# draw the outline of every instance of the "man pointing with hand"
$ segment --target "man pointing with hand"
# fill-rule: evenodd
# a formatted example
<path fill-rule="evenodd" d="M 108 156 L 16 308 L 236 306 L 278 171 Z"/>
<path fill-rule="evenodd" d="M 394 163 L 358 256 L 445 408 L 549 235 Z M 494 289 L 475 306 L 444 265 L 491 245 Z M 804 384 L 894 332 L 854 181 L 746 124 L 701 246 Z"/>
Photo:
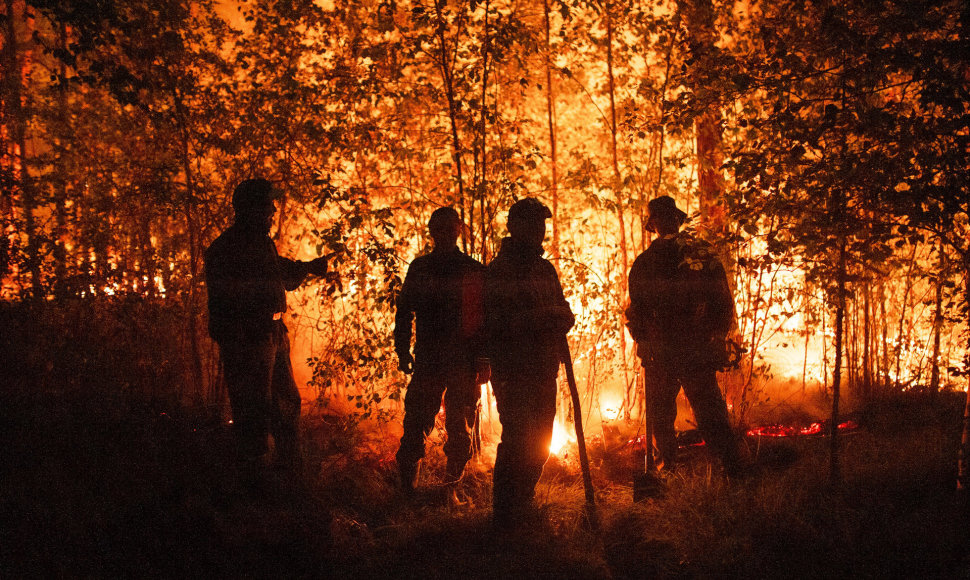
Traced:
<path fill-rule="evenodd" d="M 235 222 L 210 245 L 205 254 L 205 276 L 208 293 L 209 333 L 219 346 L 232 413 L 238 458 L 244 478 L 258 479 L 268 447 L 267 435 L 272 434 L 276 449 L 275 463 L 279 468 L 295 470 L 300 466 L 298 435 L 301 399 L 292 371 L 289 340 L 282 316 L 286 309 L 286 292 L 297 288 L 309 274 L 324 276 L 327 272 L 327 257 L 322 257 L 309 261 L 297 261 L 280 257 L 273 241 L 269 236 L 280 192 L 266 179 L 247 179 L 235 188 L 232 200 Z"/>

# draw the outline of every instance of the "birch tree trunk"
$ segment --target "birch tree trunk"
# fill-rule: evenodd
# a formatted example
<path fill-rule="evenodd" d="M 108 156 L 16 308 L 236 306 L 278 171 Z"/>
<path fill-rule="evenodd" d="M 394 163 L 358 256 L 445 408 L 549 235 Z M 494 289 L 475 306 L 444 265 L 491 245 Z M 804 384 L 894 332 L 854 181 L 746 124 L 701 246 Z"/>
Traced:
<path fill-rule="evenodd" d="M 721 198 L 724 190 L 724 180 L 721 168 L 724 160 L 722 127 L 721 98 L 705 80 L 699 77 L 699 72 L 706 67 L 705 58 L 717 50 L 715 43 L 716 36 L 714 10 L 711 0 L 678 0 L 677 5 L 685 20 L 694 63 L 688 77 L 696 100 L 705 109 L 695 119 L 696 150 L 698 171 L 698 192 L 701 223 L 716 241 L 724 239 L 728 233 L 727 214 Z M 733 270 L 733 265 L 729 262 L 724 265 L 730 274 Z"/>
<path fill-rule="evenodd" d="M 545 92 L 547 109 L 547 117 L 550 145 L 550 158 L 551 178 L 550 191 L 552 207 L 552 250 L 550 254 L 554 257 L 558 257 L 560 244 L 559 223 L 558 167 L 557 148 L 555 98 L 552 83 L 550 5 L 548 0 L 543 0 L 546 50 L 545 66 L 546 88 Z"/>
<path fill-rule="evenodd" d="M 607 3 L 604 8 L 607 36 L 607 64 L 608 86 L 610 106 L 610 134 L 611 156 L 613 176 L 613 188 L 616 206 L 616 212 L 619 228 L 618 233 L 622 272 L 619 304 L 626 300 L 627 292 L 627 276 L 629 272 L 629 263 L 625 217 L 625 206 L 623 198 L 623 181 L 619 166 L 617 145 L 618 131 L 615 97 L 615 81 L 613 69 L 613 26 L 611 12 L 611 4 Z M 629 402 L 635 397 L 636 389 L 636 382 L 630 380 L 628 365 L 626 333 L 621 330 L 620 334 L 622 366 L 624 375 L 624 383 L 626 390 L 625 400 Z"/>
<path fill-rule="evenodd" d="M 204 378 L 200 337 L 202 330 L 200 323 L 201 296 L 199 291 L 201 279 L 201 266 L 200 227 L 196 209 L 198 198 L 194 173 L 191 161 L 188 115 L 183 98 L 173 78 L 172 95 L 179 135 L 180 159 L 185 180 L 185 196 L 183 210 L 185 215 L 189 246 L 189 301 L 187 307 L 189 322 L 188 328 L 192 376 L 194 389 L 193 396 L 200 403 L 205 404 L 208 391 Z"/>
<path fill-rule="evenodd" d="M 844 345 L 843 346 L 844 323 L 846 304 L 846 280 L 847 276 L 846 253 L 847 242 L 843 237 L 839 242 L 839 254 L 837 272 L 837 296 L 835 326 L 835 354 L 832 390 L 832 409 L 830 423 L 830 483 L 834 486 L 839 485 L 841 481 L 841 474 L 838 433 L 840 397 L 841 393 L 841 376 Z"/>
<path fill-rule="evenodd" d="M 623 180 L 619 167 L 617 143 L 618 137 L 618 129 L 615 98 L 615 81 L 613 69 L 613 28 L 610 4 L 606 4 L 605 15 L 607 38 L 607 65 L 608 87 L 610 106 L 610 145 L 613 185 L 616 207 L 616 214 L 619 228 L 618 233 L 622 267 L 624 275 L 622 287 L 624 296 L 626 292 L 626 281 L 625 274 L 629 272 L 629 264 L 626 228 L 624 214 L 624 201 L 622 195 Z"/>
<path fill-rule="evenodd" d="M 931 374 L 929 387 L 930 393 L 934 395 L 938 393 L 940 386 L 940 366 L 941 338 L 944 322 L 943 304 L 944 286 L 946 280 L 947 262 L 942 243 L 939 247 L 940 256 L 935 287 L 933 331 L 933 345 L 931 357 Z"/>
<path fill-rule="evenodd" d="M 68 234 L 67 198 L 72 172 L 68 162 L 70 144 L 63 142 L 59 144 L 59 158 L 55 170 L 57 177 L 54 181 L 53 199 L 54 203 L 54 221 L 53 242 L 54 276 L 53 293 L 58 298 L 65 298 L 68 291 L 67 284 L 67 253 L 65 239 Z M 70 116 L 67 88 L 67 66 L 62 60 L 58 66 L 59 82 L 57 88 L 57 113 L 59 128 L 62 135 L 70 134 L 69 122 Z M 57 43 L 60 49 L 67 50 L 67 28 L 62 22 L 58 27 Z"/>
<path fill-rule="evenodd" d="M 448 45 L 445 33 L 447 26 L 443 12 L 445 0 L 435 0 L 436 16 L 436 37 L 438 41 L 439 61 L 439 66 L 446 94 L 453 149 L 452 156 L 455 163 L 459 212 L 463 223 L 467 223 L 461 144 L 459 135 L 458 120 L 458 106 L 454 86 L 453 70 L 450 64 L 453 61 L 448 58 Z M 468 236 L 463 229 L 462 236 L 463 251 L 469 252 Z"/>
<path fill-rule="evenodd" d="M 968 455 L 970 455 L 970 415 L 970 388 L 968 388 L 963 418 L 962 432 L 958 463 L 957 490 L 963 493 L 970 482 L 968 482 Z M 970 267 L 970 252 L 966 252 L 963 257 L 963 265 L 965 278 L 964 297 L 965 301 L 970 302 Z M 970 353 L 970 339 L 968 339 L 966 352 Z"/>

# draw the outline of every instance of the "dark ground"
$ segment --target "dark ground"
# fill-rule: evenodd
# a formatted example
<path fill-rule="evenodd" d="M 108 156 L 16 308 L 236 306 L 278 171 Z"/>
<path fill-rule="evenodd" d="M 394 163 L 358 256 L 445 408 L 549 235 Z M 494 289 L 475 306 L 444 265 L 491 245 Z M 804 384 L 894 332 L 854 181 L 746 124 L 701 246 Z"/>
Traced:
<path fill-rule="evenodd" d="M 88 301 L 34 307 L 0 305 L 0 578 L 463 578 L 875 578 L 970 578 L 970 524 L 964 500 L 954 489 L 965 393 L 898 395 L 866 405 L 857 416 L 861 428 L 841 438 L 843 482 L 835 488 L 828 483 L 828 438 L 748 439 L 759 469 L 755 476 L 732 482 L 711 466 L 702 448 L 685 450 L 686 465 L 666 480 L 664 496 L 639 503 L 632 502 L 632 473 L 641 460 L 622 438 L 589 441 L 602 530 L 593 533 L 584 522 L 582 485 L 575 465 L 550 459 L 537 491 L 541 518 L 514 535 L 494 534 L 489 525 L 490 460 L 472 467 L 455 502 L 438 483 L 444 467 L 439 445 L 430 452 L 418 495 L 409 501 L 396 492 L 391 461 L 394 445 L 348 419 L 308 409 L 303 421 L 305 472 L 302 478 L 269 477 L 256 492 L 237 486 L 231 465 L 229 432 L 221 420 L 176 404 L 187 366 L 181 310 L 145 301 L 120 300 L 93 308 Z"/>
<path fill-rule="evenodd" d="M 155 577 L 522 578 L 889 577 L 970 578 L 967 556 L 968 521 L 953 488 L 958 396 L 949 403 L 901 400 L 872 407 L 860 432 L 843 438 L 846 481 L 837 491 L 826 484 L 827 440 L 764 441 L 758 450 L 761 472 L 742 482 L 729 482 L 695 450 L 686 466 L 668 480 L 665 497 L 638 504 L 631 503 L 630 475 L 635 457 L 619 449 L 609 456 L 593 449 L 602 531 L 596 535 L 582 522 L 582 490 L 573 466 L 551 462 L 540 486 L 541 521 L 512 536 L 493 534 L 488 522 L 488 473 L 478 468 L 469 475 L 459 506 L 436 484 L 435 457 L 417 498 L 407 501 L 395 492 L 389 461 L 345 446 L 354 439 L 346 422 L 321 416 L 305 417 L 307 475 L 300 481 L 270 478 L 255 492 L 236 486 L 228 459 L 230 446 L 226 427 L 184 414 L 112 406 L 110 411 L 86 397 L 5 396 L 0 412 L 3 435 L 0 517 L 0 577 Z"/>

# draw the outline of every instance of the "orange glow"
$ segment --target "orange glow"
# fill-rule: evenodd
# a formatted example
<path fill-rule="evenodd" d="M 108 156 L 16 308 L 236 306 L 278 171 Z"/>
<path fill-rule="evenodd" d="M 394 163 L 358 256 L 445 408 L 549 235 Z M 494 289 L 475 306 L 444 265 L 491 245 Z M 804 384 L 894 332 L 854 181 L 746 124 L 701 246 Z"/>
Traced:
<path fill-rule="evenodd" d="M 549 449 L 551 455 L 564 456 L 568 445 L 576 442 L 575 434 L 571 435 L 570 431 L 557 419 L 554 424 L 552 439 Z"/>
<path fill-rule="evenodd" d="M 674 192 L 678 206 L 689 212 L 689 226 L 703 228 L 697 166 L 692 161 L 697 138 L 688 133 L 631 137 L 630 128 L 618 127 L 615 177 L 599 170 L 609 166 L 607 109 L 613 95 L 648 117 L 663 112 L 652 109 L 651 83 L 667 76 L 669 53 L 652 51 L 637 28 L 620 27 L 614 32 L 621 45 L 635 47 L 614 63 L 621 83 L 606 88 L 606 64 L 598 50 L 607 36 L 597 8 L 577 8 L 568 20 L 553 9 L 550 61 L 555 73 L 548 83 L 495 61 L 497 76 L 519 79 L 522 87 L 503 96 L 495 126 L 486 121 L 472 174 L 463 184 L 479 188 L 510 178 L 521 193 L 559 204 L 555 221 L 558 247 L 546 246 L 577 322 L 569 334 L 586 422 L 621 422 L 636 418 L 642 407 L 642 392 L 634 388 L 637 369 L 635 347 L 621 320 L 628 266 L 651 241 L 642 228 L 642 203 L 653 190 Z M 397 371 L 389 337 L 393 322 L 393 279 L 403 277 L 409 262 L 429 248 L 423 225 L 430 206 L 452 203 L 454 153 L 436 139 L 446 121 L 443 102 L 406 96 L 398 101 L 399 87 L 390 85 L 356 103 L 321 95 L 320 108 L 355 130 L 364 119 L 373 138 L 399 144 L 402 153 L 372 155 L 367 146 L 352 158 L 294 141 L 292 158 L 319 169 L 335 192 L 367 192 L 352 204 L 339 196 L 325 203 L 310 202 L 312 188 L 296 183 L 274 232 L 280 254 L 305 261 L 339 248 L 346 252 L 337 265 L 343 289 L 332 296 L 315 280 L 289 295 L 287 316 L 296 379 L 306 399 L 322 398 L 338 408 L 349 395 L 380 391 L 372 406 L 399 422 L 408 378 Z M 749 353 L 723 384 L 736 388 L 726 396 L 733 419 L 768 399 L 796 407 L 811 394 L 831 388 L 835 342 L 831 298 L 808 281 L 798 260 L 772 262 L 766 238 L 740 230 L 731 248 L 739 339 Z M 920 276 L 868 273 L 854 278 L 846 329 L 842 382 L 851 391 L 860 385 L 864 355 L 875 383 L 904 390 L 925 386 L 932 356 L 932 286 Z M 202 289 L 201 281 L 189 279 L 188 232 L 176 221 L 150 218 L 136 245 L 148 244 L 154 269 L 144 273 L 144 256 L 116 240 L 96 252 L 80 233 L 63 239 L 72 273 L 110 271 L 110 278 L 78 276 L 82 296 L 120 296 L 133 292 L 178 299 L 185 288 Z M 333 71 L 350 80 L 382 66 L 382 51 L 354 50 L 352 59 L 326 27 L 308 25 L 292 32 L 314 49 L 299 53 L 287 81 L 314 85 Z M 504 231 L 508 195 L 484 195 L 467 232 L 474 257 L 492 256 Z M 123 171 L 102 184 L 84 173 L 71 179 L 72 197 L 63 201 L 70 215 L 88 210 L 89 199 L 119 201 L 126 178 Z M 54 138 L 36 127 L 28 148 L 22 152 L 5 124 L 0 133 L 11 149 L 0 153 L 0 163 L 20 178 L 21 158 L 44 153 Z M 946 369 L 962 367 L 961 322 L 948 325 L 939 356 L 942 386 L 954 387 Z M 502 427 L 488 385 L 482 387 L 481 425 L 485 447 L 493 447 Z M 401 62 L 400 82 L 433 88 L 429 93 L 442 95 L 434 71 L 418 61 Z M 1 298 L 20 296 L 32 276 L 19 256 L 0 279 Z M 395 44 L 412 25 L 408 9 L 393 10 L 393 20 L 373 39 Z M 235 2 L 217 2 L 216 11 L 248 39 L 255 28 Z M 823 424 L 806 426 L 767 425 L 748 433 L 768 437 L 824 434 Z M 911 255 L 912 271 L 933 270 L 936 259 L 929 244 L 898 247 L 899 256 Z M 568 422 L 556 419 L 549 453 L 563 455 L 576 438 Z M 548 144 L 570 153 L 558 159 L 558 175 L 584 175 L 582 191 L 551 182 L 554 170 Z M 46 55 L 27 52 L 21 82 L 25 88 L 45 88 L 37 71 Z M 1 234 L 22 255 L 28 247 L 26 236 L 11 226 Z M 105 214 L 105 230 L 131 228 L 127 219 L 113 209 Z M 588 17 L 590 41 L 563 42 Z M 349 216 L 362 221 L 334 235 L 320 234 Z M 555 118 L 555 136 L 545 129 L 546 88 Z M 499 163 L 499 152 L 521 146 L 533 152 Z M 291 153 L 276 152 L 265 161 L 268 169 L 291 161 Z M 33 208 L 39 222 L 54 223 L 52 206 Z M 389 248 L 388 263 L 379 264 L 363 250 Z M 686 88 L 672 85 L 657 100 L 675 102 Z M 517 144 L 501 145 L 499 127 L 513 127 Z M 481 26 L 485 8 L 476 4 L 467 16 L 475 27 Z M 220 158 L 199 152 L 199 169 L 210 170 Z M 210 230 L 194 242 L 200 251 L 223 214 L 214 212 Z M 326 13 L 343 10 L 336 0 L 313 0 Z M 668 18 L 674 4 L 637 9 Z M 508 16 L 521 7 L 504 0 L 491 7 Z M 221 173 L 211 171 L 213 191 L 227 190 Z M 489 103 L 503 86 L 494 79 L 484 90 Z M 230 73 L 239 82 L 250 77 L 248 65 Z M 314 386 L 310 358 L 325 377 Z M 54 264 L 50 258 L 43 264 L 45 284 Z M 735 128 L 731 111 L 725 111 L 725 128 Z M 519 174 L 515 167 L 525 158 L 531 162 Z M 39 156 L 37 179 L 45 184 Z M 871 306 L 862 311 L 863 290 Z M 222 193 L 212 198 L 215 204 L 226 202 Z M 369 223 L 378 209 L 387 215 Z M 80 93 L 77 104 L 92 107 Z M 957 228 L 969 227 L 962 216 Z"/>
<path fill-rule="evenodd" d="M 602 396 L 599 403 L 599 407 L 603 420 L 610 421 L 616 420 L 619 416 L 622 409 L 622 401 L 617 397 L 613 395 L 606 396 Z"/>

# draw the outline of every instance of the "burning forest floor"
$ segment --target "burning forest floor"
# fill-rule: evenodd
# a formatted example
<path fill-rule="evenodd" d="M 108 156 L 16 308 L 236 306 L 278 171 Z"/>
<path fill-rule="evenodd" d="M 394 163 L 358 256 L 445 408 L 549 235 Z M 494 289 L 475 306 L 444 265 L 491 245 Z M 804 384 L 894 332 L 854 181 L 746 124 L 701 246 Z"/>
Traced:
<path fill-rule="evenodd" d="M 954 489 L 962 394 L 929 399 L 902 397 L 871 405 L 859 414 L 860 427 L 842 440 L 844 484 L 834 489 L 828 483 L 828 439 L 814 437 L 748 437 L 757 458 L 758 471 L 744 481 L 730 481 L 710 466 L 702 448 L 687 449 L 685 465 L 666 479 L 664 496 L 639 503 L 632 502 L 632 475 L 638 460 L 636 452 L 590 444 L 601 529 L 595 533 L 584 523 L 582 481 L 573 463 L 551 459 L 538 488 L 539 522 L 512 535 L 495 535 L 489 525 L 490 472 L 486 464 L 472 465 L 457 500 L 438 483 L 443 461 L 438 451 L 430 453 L 417 495 L 407 500 L 396 491 L 391 460 L 369 448 L 351 421 L 312 415 L 304 417 L 307 473 L 300 482 L 269 478 L 259 496 L 236 489 L 228 462 L 229 437 L 224 427 L 181 413 L 73 396 L 13 395 L 7 390 L 0 411 L 4 435 L 0 546 L 0 576 L 9 577 L 192 577 L 503 578 L 900 577 L 969 577 L 967 513 Z"/>

